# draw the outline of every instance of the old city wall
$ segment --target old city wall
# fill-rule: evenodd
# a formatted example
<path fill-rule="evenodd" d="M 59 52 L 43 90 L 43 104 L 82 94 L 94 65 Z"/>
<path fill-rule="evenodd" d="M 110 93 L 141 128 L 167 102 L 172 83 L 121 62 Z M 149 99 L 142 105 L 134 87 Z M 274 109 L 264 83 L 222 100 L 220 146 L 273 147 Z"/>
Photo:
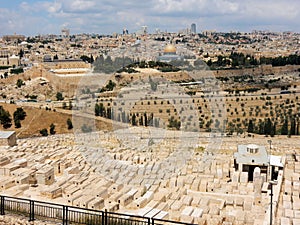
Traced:
<path fill-rule="evenodd" d="M 61 91 L 65 93 L 66 95 L 71 97 L 71 96 L 75 95 L 78 88 L 78 86 L 85 87 L 86 85 L 93 86 L 97 87 L 99 82 L 96 81 L 100 79 L 98 75 L 79 76 L 65 75 L 66 76 L 60 75 L 60 76 L 50 72 L 40 66 L 37 67 L 35 67 L 30 70 L 26 71 L 23 76 L 25 80 L 31 79 L 39 77 L 44 78 L 50 82 L 52 87 L 57 91 Z"/>
<path fill-rule="evenodd" d="M 78 76 L 67 75 L 65 76 L 59 76 L 54 74 L 39 66 L 27 71 L 22 75 L 17 76 L 13 76 L 8 79 L 13 79 L 16 81 L 20 78 L 26 80 L 30 78 L 42 77 L 46 78 L 57 91 L 63 91 L 67 95 L 71 97 L 75 95 L 77 90 L 87 87 L 94 89 L 97 89 L 104 86 L 106 82 L 110 79 L 115 80 L 114 75 L 107 75 L 101 74 Z M 300 67 L 299 65 L 290 65 L 282 67 L 273 67 L 269 65 L 266 65 L 255 68 L 249 68 L 237 70 L 221 70 L 211 71 L 213 72 L 208 74 L 221 77 L 228 76 L 238 76 L 254 74 L 255 76 L 265 74 L 265 75 L 274 74 L 282 74 L 292 72 L 296 72 Z M 142 72 L 144 73 L 122 75 L 122 78 L 118 81 L 121 83 L 129 83 L 142 77 L 151 76 L 151 77 L 162 76 L 168 80 L 179 81 L 186 81 L 190 80 L 193 76 L 193 72 L 186 73 L 182 72 L 175 72 L 165 73 L 162 75 L 162 73 L 152 73 Z M 204 75 L 207 73 L 203 73 L 203 77 Z"/>
<path fill-rule="evenodd" d="M 298 70 L 300 67 L 300 65 L 290 65 L 279 67 L 273 67 L 270 65 L 261 65 L 261 66 L 254 68 L 237 69 L 223 70 L 217 70 L 213 71 L 216 77 L 217 76 L 223 77 L 226 76 L 233 76 L 252 75 L 256 75 L 254 76 L 260 75 L 281 74 L 298 71 Z"/>

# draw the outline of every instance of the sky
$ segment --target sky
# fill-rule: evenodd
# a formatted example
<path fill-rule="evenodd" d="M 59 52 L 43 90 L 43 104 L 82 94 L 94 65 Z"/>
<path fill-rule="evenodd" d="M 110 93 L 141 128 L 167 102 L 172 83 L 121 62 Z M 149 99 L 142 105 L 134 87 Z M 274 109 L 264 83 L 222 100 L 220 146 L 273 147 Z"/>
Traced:
<path fill-rule="evenodd" d="M 194 22 L 197 26 L 197 33 L 206 30 L 212 30 L 228 32 L 233 31 L 250 32 L 254 30 L 285 31 L 289 31 L 300 32 L 300 0 L 186 0 L 149 0 L 145 1 L 141 0 L 0 0 L 0 36 L 7 34 L 22 34 L 28 36 L 32 36 L 40 34 L 60 34 L 61 28 L 69 28 L 71 34 L 87 33 L 104 34 L 122 33 L 122 31 L 125 27 L 130 33 L 138 32 L 144 24 L 148 27 L 148 32 L 153 33 L 157 29 L 164 31 L 175 32 L 187 28 Z"/>

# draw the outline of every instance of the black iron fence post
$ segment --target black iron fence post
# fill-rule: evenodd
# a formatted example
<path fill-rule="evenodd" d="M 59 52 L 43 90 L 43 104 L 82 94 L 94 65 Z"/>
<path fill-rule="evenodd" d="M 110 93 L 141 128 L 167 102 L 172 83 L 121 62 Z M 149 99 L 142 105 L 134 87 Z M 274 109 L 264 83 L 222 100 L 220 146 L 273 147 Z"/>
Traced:
<path fill-rule="evenodd" d="M 105 213 L 106 212 L 102 211 L 102 222 L 101 220 L 102 223 L 100 224 L 105 225 Z"/>
<path fill-rule="evenodd" d="M 104 219 L 104 225 L 108 225 L 108 220 L 107 209 L 105 209 L 104 216 L 105 214 Z"/>
<path fill-rule="evenodd" d="M 148 220 L 148 225 L 152 224 L 151 223 L 151 221 L 150 217 L 146 219 Z"/>
<path fill-rule="evenodd" d="M 63 225 L 67 225 L 68 223 L 68 206 L 65 206 L 64 204 L 63 209 Z"/>
<path fill-rule="evenodd" d="M 62 215 L 62 219 L 63 225 L 67 224 L 65 222 L 65 206 L 63 206 Z"/>
<path fill-rule="evenodd" d="M 4 200 L 5 197 L 4 196 L 0 196 L 0 215 L 5 215 L 4 204 L 5 198 Z"/>
<path fill-rule="evenodd" d="M 35 218 L 34 213 L 34 201 L 32 200 L 29 201 L 30 210 L 29 221 L 34 221 L 34 216 Z"/>
<path fill-rule="evenodd" d="M 67 225 L 68 223 L 68 206 L 66 206 L 65 209 L 65 219 L 66 223 L 65 224 Z"/>

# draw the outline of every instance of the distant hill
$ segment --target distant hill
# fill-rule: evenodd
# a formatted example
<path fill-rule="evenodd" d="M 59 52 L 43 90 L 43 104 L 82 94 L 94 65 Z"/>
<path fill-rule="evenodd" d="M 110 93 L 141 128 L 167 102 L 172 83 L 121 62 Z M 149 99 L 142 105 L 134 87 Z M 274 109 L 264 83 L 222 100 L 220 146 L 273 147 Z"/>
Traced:
<path fill-rule="evenodd" d="M 11 130 L 15 130 L 18 138 L 23 138 L 41 136 L 39 131 L 45 128 L 48 129 L 49 134 L 49 128 L 52 123 L 55 125 L 56 134 L 68 133 L 72 133 L 74 130 L 68 130 L 67 126 L 67 122 L 66 122 L 68 118 L 72 119 L 72 111 L 68 111 L 66 110 L 61 112 L 57 112 L 26 106 L 22 107 L 25 111 L 27 115 L 25 120 L 21 121 L 21 128 L 16 129 L 12 121 L 12 126 L 6 130 Z M 16 109 L 21 106 L 13 104 L 8 104 L 0 103 L 0 105 L 4 107 L 4 109 L 9 111 L 13 120 L 13 114 Z M 110 130 L 111 128 L 111 124 L 103 121 L 97 120 L 96 125 L 97 129 Z M 0 130 L 5 130 L 2 126 L 0 126 Z"/>

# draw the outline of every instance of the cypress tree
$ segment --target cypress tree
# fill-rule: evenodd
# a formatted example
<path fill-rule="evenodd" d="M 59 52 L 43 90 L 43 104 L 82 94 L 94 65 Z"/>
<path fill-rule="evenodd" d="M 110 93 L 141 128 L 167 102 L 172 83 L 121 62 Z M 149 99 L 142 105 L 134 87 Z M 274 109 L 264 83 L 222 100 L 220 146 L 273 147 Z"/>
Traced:
<path fill-rule="evenodd" d="M 296 133 L 296 120 L 294 116 L 291 121 L 290 134 L 291 135 L 295 135 Z"/>
<path fill-rule="evenodd" d="M 2 125 L 4 129 L 6 129 L 10 127 L 11 127 L 12 123 L 11 123 L 12 121 L 11 116 L 8 110 L 7 112 L 1 105 L 0 107 L 0 119 L 1 125 Z"/>
<path fill-rule="evenodd" d="M 264 130 L 264 134 L 269 135 L 272 133 L 273 127 L 272 122 L 270 118 L 269 117 L 265 123 Z"/>
<path fill-rule="evenodd" d="M 95 116 L 99 116 L 100 115 L 99 106 L 96 102 L 95 107 Z"/>
<path fill-rule="evenodd" d="M 276 122 L 274 122 L 272 132 L 270 133 L 271 137 L 275 137 L 274 136 L 276 133 Z"/>
<path fill-rule="evenodd" d="M 265 134 L 264 131 L 265 125 L 263 121 L 260 121 L 259 124 L 259 128 L 258 133 L 261 134 Z"/>
<path fill-rule="evenodd" d="M 147 115 L 148 114 L 144 113 L 144 124 L 147 128 L 148 124 Z"/>
<path fill-rule="evenodd" d="M 143 122 L 143 115 L 140 115 L 139 125 L 143 126 L 144 125 Z"/>
<path fill-rule="evenodd" d="M 132 126 L 136 126 L 137 125 L 136 122 L 136 117 L 135 113 L 133 113 L 131 121 Z"/>
<path fill-rule="evenodd" d="M 281 128 L 281 135 L 288 135 L 288 120 L 286 117 L 285 120 Z"/>
<path fill-rule="evenodd" d="M 254 125 L 252 120 L 250 118 L 248 125 L 247 133 L 248 132 L 249 133 L 253 133 L 254 131 Z"/>
<path fill-rule="evenodd" d="M 55 125 L 52 123 L 50 126 L 50 134 L 53 135 L 56 133 L 55 129 Z"/>

